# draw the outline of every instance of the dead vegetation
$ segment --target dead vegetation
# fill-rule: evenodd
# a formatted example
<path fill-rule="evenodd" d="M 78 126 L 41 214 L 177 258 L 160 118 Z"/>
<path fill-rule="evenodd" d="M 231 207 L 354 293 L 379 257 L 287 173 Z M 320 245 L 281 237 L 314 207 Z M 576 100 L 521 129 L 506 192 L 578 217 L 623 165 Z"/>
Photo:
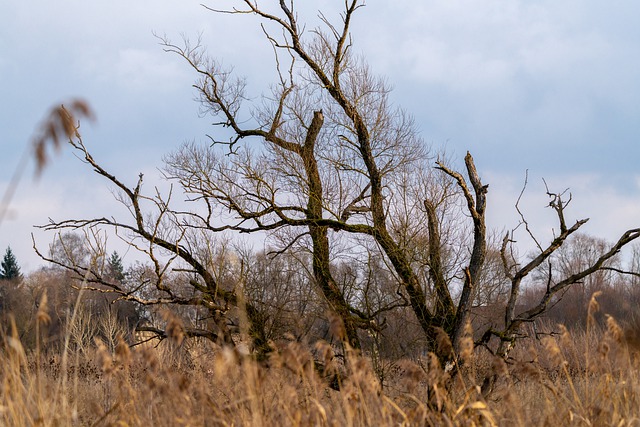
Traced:
<path fill-rule="evenodd" d="M 572 334 L 565 328 L 560 334 L 522 341 L 508 361 L 491 356 L 481 348 L 466 348 L 464 364 L 455 376 L 442 368 L 433 353 L 420 358 L 395 361 L 388 377 L 381 383 L 368 357 L 354 354 L 344 360 L 337 358 L 330 344 L 320 342 L 312 349 L 295 341 L 278 346 L 267 361 L 261 363 L 230 348 L 221 349 L 204 340 L 178 342 L 178 336 L 159 342 L 130 347 L 121 339 L 113 349 L 97 338 L 89 351 L 69 350 L 57 353 L 39 349 L 25 351 L 15 330 L 4 335 L 2 350 L 0 418 L 3 425 L 203 425 L 220 426 L 241 425 L 262 426 L 353 425 L 632 425 L 638 422 L 640 411 L 640 379 L 638 375 L 638 350 L 631 337 L 613 318 L 608 318 L 605 329 L 590 323 L 584 333 Z M 492 392 L 484 397 L 481 382 L 489 370 L 499 377 Z M 339 390 L 331 388 L 328 380 L 332 372 L 341 372 Z M 43 326 L 48 320 L 44 315 L 37 318 Z M 591 315 L 598 309 L 594 299 Z"/>

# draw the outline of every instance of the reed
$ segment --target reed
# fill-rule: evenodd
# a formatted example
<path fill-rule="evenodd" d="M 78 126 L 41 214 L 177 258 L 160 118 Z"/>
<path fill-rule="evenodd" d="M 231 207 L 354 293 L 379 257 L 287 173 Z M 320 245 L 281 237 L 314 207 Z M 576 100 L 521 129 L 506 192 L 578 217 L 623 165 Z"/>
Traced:
<path fill-rule="evenodd" d="M 14 326 L 3 336 L 1 377 L 0 418 L 2 425 L 18 426 L 33 425 L 126 425 L 287 426 L 474 425 L 629 425 L 640 422 L 640 379 L 633 331 L 625 330 L 611 317 L 603 327 L 590 322 L 585 332 L 573 334 L 566 329 L 521 342 L 511 358 L 505 362 L 467 344 L 464 361 L 454 378 L 440 366 L 433 354 L 420 359 L 393 361 L 394 368 L 381 385 L 369 358 L 348 351 L 346 362 L 335 357 L 333 348 L 327 342 L 309 346 L 294 341 L 279 345 L 268 361 L 258 363 L 250 357 L 228 348 L 221 349 L 206 341 L 178 341 L 178 337 L 131 347 L 120 338 L 115 347 L 96 339 L 89 349 L 78 346 L 64 346 L 58 354 L 36 349 L 28 353 L 22 345 Z M 483 378 L 495 372 L 500 379 L 491 394 L 485 396 L 480 392 Z M 340 374 L 339 391 L 329 386 L 333 372 Z M 38 316 L 37 323 L 46 323 L 46 316 Z"/>

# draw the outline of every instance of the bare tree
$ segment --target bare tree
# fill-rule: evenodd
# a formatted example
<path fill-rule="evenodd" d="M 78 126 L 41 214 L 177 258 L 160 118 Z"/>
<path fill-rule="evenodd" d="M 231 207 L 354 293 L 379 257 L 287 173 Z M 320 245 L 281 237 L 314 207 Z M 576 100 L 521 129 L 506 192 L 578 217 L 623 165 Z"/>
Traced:
<path fill-rule="evenodd" d="M 308 233 L 313 246 L 314 278 L 333 310 L 343 320 L 350 345 L 358 347 L 356 327 L 373 327 L 370 316 L 358 311 L 345 300 L 331 274 L 328 230 L 369 236 L 385 255 L 424 331 L 435 345 L 438 327 L 455 336 L 464 324 L 474 282 L 483 260 L 485 188 L 481 184 L 470 154 L 466 161 L 475 196 L 470 193 L 463 178 L 439 162 L 439 167 L 457 182 L 473 214 L 477 241 L 462 298 L 463 306 L 458 315 L 447 285 L 440 259 L 439 227 L 435 203 L 428 200 L 424 207 L 414 198 L 408 212 L 420 207 L 429 219 L 430 277 L 435 289 L 434 298 L 429 300 L 400 235 L 394 232 L 394 217 L 388 213 L 406 202 L 407 191 L 401 178 L 404 171 L 424 168 L 427 158 L 411 117 L 388 104 L 388 88 L 383 80 L 373 77 L 365 64 L 351 55 L 349 30 L 352 17 L 362 4 L 357 1 L 346 2 L 339 29 L 320 16 L 329 31 L 314 30 L 309 41 L 303 35 L 292 6 L 280 2 L 280 14 L 275 15 L 264 11 L 248 0 L 244 10 L 228 11 L 233 14 L 251 13 L 280 28 L 282 35 L 277 37 L 264 30 L 274 50 L 280 79 L 270 98 L 263 98 L 262 106 L 255 106 L 250 120 L 256 127 L 243 127 L 242 101 L 248 98 L 243 80 L 235 79 L 215 61 L 207 58 L 200 46 L 179 45 L 163 40 L 166 49 L 183 57 L 202 77 L 195 85 L 205 110 L 220 118 L 219 125 L 232 129 L 233 135 L 227 143 L 235 155 L 226 158 L 213 147 L 201 149 L 188 145 L 168 159 L 167 177 L 180 181 L 181 186 L 207 204 L 206 216 L 192 213 L 192 219 L 201 227 L 213 229 L 222 209 L 233 212 L 241 220 L 228 227 L 241 232 L 269 231 L 285 227 L 302 228 L 295 241 Z M 240 140 L 254 136 L 264 142 L 260 153 L 245 148 L 235 149 Z"/>
<path fill-rule="evenodd" d="M 548 193 L 559 222 L 559 233 L 545 248 L 537 242 L 539 253 L 523 264 L 516 258 L 512 233 L 506 235 L 500 250 L 491 252 L 485 219 L 488 190 L 469 152 L 464 158 L 464 174 L 457 171 L 442 158 L 435 160 L 418 134 L 411 115 L 391 104 L 386 80 L 374 76 L 364 60 L 352 54 L 351 21 L 364 3 L 358 0 L 345 0 L 338 26 L 320 12 L 321 27 L 305 31 L 292 2 L 280 1 L 273 12 L 263 9 L 253 0 L 238 1 L 238 8 L 211 11 L 239 18 L 250 15 L 258 18 L 275 59 L 276 80 L 269 93 L 256 97 L 248 93 L 245 81 L 207 55 L 200 43 L 161 41 L 164 49 L 181 57 L 199 77 L 194 86 L 204 113 L 215 116 L 216 134 L 206 146 L 188 142 L 165 158 L 164 177 L 186 195 L 190 208 L 178 210 L 172 200 L 174 190 L 143 195 L 141 175 L 133 187 L 108 172 L 91 155 L 78 135 L 70 142 L 86 162 L 120 191 L 120 201 L 129 208 L 132 222 L 106 218 L 53 222 L 45 228 L 56 230 L 102 226 L 112 227 L 148 256 L 154 271 L 151 279 L 140 284 L 156 290 L 148 299 L 111 281 L 89 267 L 53 260 L 128 300 L 150 305 L 168 304 L 203 307 L 217 320 L 217 331 L 194 329 L 189 332 L 233 345 L 234 338 L 225 325 L 234 309 L 245 306 L 254 347 L 261 355 L 269 351 L 267 328 L 277 324 L 275 317 L 268 318 L 268 306 L 292 301 L 286 289 L 262 289 L 254 281 L 247 288 L 247 279 L 256 277 L 257 271 L 242 264 L 223 280 L 216 270 L 214 236 L 222 232 L 276 236 L 280 244 L 267 256 L 276 257 L 301 251 L 309 255 L 309 276 L 321 300 L 344 324 L 344 341 L 353 348 L 361 348 L 361 329 L 380 334 L 385 313 L 410 310 L 424 336 L 425 346 L 444 362 L 453 362 L 487 274 L 486 260 L 500 258 L 509 291 L 504 296 L 504 324 L 483 330 L 482 345 L 498 337 L 496 354 L 506 357 L 522 326 L 545 312 L 554 295 L 607 266 L 607 261 L 640 235 L 640 229 L 630 230 L 595 259 L 563 276 L 549 275 L 545 296 L 531 307 L 518 310 L 522 281 L 546 262 L 586 220 L 567 226 L 565 219 L 565 202 L 561 194 Z M 181 273 L 191 292 L 178 291 L 166 280 L 171 273 Z M 347 268 L 341 261 L 349 257 L 362 268 Z M 443 335 L 453 345 L 443 346 Z M 530 231 L 523 215 L 524 228 Z"/>

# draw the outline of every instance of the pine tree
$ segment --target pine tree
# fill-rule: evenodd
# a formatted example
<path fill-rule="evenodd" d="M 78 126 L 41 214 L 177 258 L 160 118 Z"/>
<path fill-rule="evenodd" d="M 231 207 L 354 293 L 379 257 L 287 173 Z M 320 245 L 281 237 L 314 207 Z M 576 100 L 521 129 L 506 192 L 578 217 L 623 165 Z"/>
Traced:
<path fill-rule="evenodd" d="M 119 282 L 123 281 L 125 277 L 124 268 L 122 261 L 122 259 L 116 251 L 114 251 L 109 258 L 108 263 L 108 272 L 110 277 Z"/>
<path fill-rule="evenodd" d="M 12 280 L 21 279 L 22 275 L 20 271 L 20 268 L 14 255 L 10 247 L 7 247 L 5 254 L 1 263 L 0 264 L 0 280 Z"/>

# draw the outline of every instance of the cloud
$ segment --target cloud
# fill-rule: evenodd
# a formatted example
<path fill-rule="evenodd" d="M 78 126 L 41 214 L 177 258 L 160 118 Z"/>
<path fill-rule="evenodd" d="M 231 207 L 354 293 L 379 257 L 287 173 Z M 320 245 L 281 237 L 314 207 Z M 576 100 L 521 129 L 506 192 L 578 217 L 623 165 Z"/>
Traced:
<path fill-rule="evenodd" d="M 517 1 L 506 3 L 499 1 L 427 1 L 414 6 L 409 13 L 401 7 L 389 21 L 398 19 L 397 25 L 377 25 L 369 27 L 370 32 L 383 33 L 381 38 L 365 40 L 374 57 L 394 60 L 386 62 L 390 71 L 393 66 L 408 71 L 413 79 L 427 83 L 443 85 L 462 91 L 482 87 L 494 88 L 522 75 L 529 75 L 542 79 L 563 78 L 581 71 L 581 66 L 600 61 L 614 47 L 602 32 L 594 32 L 587 18 L 581 15 L 581 6 L 575 3 L 571 6 L 550 2 L 529 2 Z M 381 20 L 387 19 L 381 14 L 376 17 Z"/>
<path fill-rule="evenodd" d="M 76 69 L 81 70 L 83 77 L 93 79 L 117 86 L 124 91 L 134 91 L 132 95 L 143 92 L 152 92 L 157 96 L 183 89 L 193 77 L 187 67 L 169 57 L 167 53 L 156 47 L 149 49 L 142 49 L 141 48 L 123 48 L 105 53 L 91 51 L 83 53 L 76 61 Z"/>
<path fill-rule="evenodd" d="M 541 1 L 534 2 L 468 1 L 432 0 L 404 7 L 393 4 L 366 6 L 367 23 L 359 25 L 355 34 L 356 40 L 375 70 L 387 75 L 398 90 L 393 100 L 407 107 L 416 117 L 428 140 L 439 144 L 444 141 L 463 150 L 490 151 L 489 166 L 521 169 L 533 167 L 550 169 L 562 159 L 574 159 L 560 166 L 578 171 L 601 167 L 596 161 L 603 161 L 629 172 L 636 168 L 631 158 L 640 156 L 640 147 L 632 142 L 640 129 L 635 119 L 640 113 L 637 101 L 640 91 L 640 46 L 635 42 L 640 34 L 633 20 L 640 8 L 636 3 L 627 1 L 605 8 L 592 3 Z"/>
<path fill-rule="evenodd" d="M 637 170 L 640 103 L 640 28 L 636 23 L 640 5 L 629 0 L 605 4 L 578 1 L 410 0 L 403 2 L 370 2 L 357 12 L 353 22 L 354 52 L 365 56 L 375 73 L 385 75 L 396 90 L 391 97 L 414 114 L 426 140 L 436 146 L 445 145 L 460 158 L 471 149 L 490 186 L 492 222 L 499 227 L 518 223 L 512 207 L 521 188 L 525 168 L 533 172 L 523 206 L 541 231 L 555 225 L 540 178 L 543 174 L 556 190 L 570 185 L 575 196 L 571 212 L 592 216 L 587 231 L 613 236 L 637 216 L 639 181 Z M 96 111 L 99 125 L 82 129 L 96 156 L 112 165 L 115 173 L 135 177 L 139 169 L 149 170 L 158 165 L 160 157 L 185 139 L 204 139 L 209 120 L 198 119 L 191 86 L 195 76 L 183 61 L 161 50 L 153 31 L 178 41 L 182 32 L 192 40 L 201 32 L 208 51 L 247 77 L 252 98 L 273 81 L 273 54 L 254 16 L 218 15 L 203 9 L 197 1 L 144 0 L 95 3 L 76 0 L 55 2 L 31 1 L 6 3 L 0 16 L 0 92 L 3 96 L 2 115 L 10 125 L 0 130 L 4 181 L 38 121 L 49 107 L 72 96 L 85 96 Z M 88 187 L 77 194 L 73 180 L 82 181 L 91 173 L 75 164 L 50 171 L 55 192 L 29 188 L 15 200 L 16 220 L 2 225 L 2 237 L 21 239 L 16 229 L 41 222 L 31 215 L 68 215 L 96 207 L 111 209 L 111 198 L 90 199 L 100 192 Z M 320 2 L 299 2 L 301 20 L 312 19 L 306 32 L 318 24 L 317 9 L 327 10 L 327 16 L 336 23 L 340 15 L 335 2 L 324 0 Z"/>
<path fill-rule="evenodd" d="M 626 191 L 613 185 L 605 174 L 594 173 L 582 174 L 566 174 L 558 173 L 544 178 L 538 174 L 529 174 L 527 187 L 521 199 L 519 206 L 534 233 L 542 244 L 549 243 L 559 228 L 556 213 L 548 206 L 550 199 L 546 194 L 545 180 L 549 187 L 549 191 L 555 193 L 565 192 L 563 199 L 566 203 L 571 197 L 571 201 L 565 210 L 565 216 L 568 227 L 578 220 L 589 218 L 588 222 L 581 228 L 582 232 L 615 242 L 626 230 L 638 227 L 640 215 L 640 196 L 637 191 Z M 523 187 L 525 178 L 524 174 L 506 174 L 499 172 L 484 172 L 482 181 L 489 184 L 487 219 L 489 227 L 499 230 L 511 230 L 519 224 L 521 218 L 514 207 Z M 534 249 L 533 243 L 521 227 L 518 236 L 519 243 L 526 249 L 521 254 Z"/>
<path fill-rule="evenodd" d="M 35 226 L 48 224 L 49 218 L 58 221 L 69 219 L 86 219 L 106 217 L 114 217 L 125 223 L 130 222 L 130 213 L 116 198 L 115 186 L 95 173 L 68 152 L 62 156 L 55 158 L 39 180 L 31 180 L 27 173 L 20 184 L 11 203 L 8 216 L 0 226 L 0 252 L 7 244 L 12 247 L 24 272 L 30 271 L 44 265 L 32 248 L 31 233 L 35 238 L 39 249 L 45 254 L 56 233 L 43 231 Z M 167 185 L 160 179 L 159 172 L 154 168 L 146 168 L 142 167 L 129 173 L 118 172 L 119 178 L 128 185 L 134 186 L 139 173 L 144 173 L 143 191 L 152 195 L 155 187 L 165 192 Z M 116 250 L 123 255 L 128 249 L 110 230 L 107 234 L 108 238 L 108 251 Z M 111 162 L 101 165 L 108 169 L 117 166 Z M 0 183 L 0 189 L 6 188 L 6 183 Z M 128 262 L 132 262 L 134 258 L 129 257 Z M 65 170 L 65 175 L 59 172 Z"/>
<path fill-rule="evenodd" d="M 0 245 L 5 246 L 11 245 L 24 272 L 30 271 L 43 264 L 32 249 L 31 233 L 33 233 L 38 243 L 38 248 L 46 255 L 53 233 L 46 233 L 34 227 L 36 225 L 44 225 L 50 218 L 71 218 L 81 212 L 90 215 L 96 211 L 92 210 L 101 206 L 99 195 L 104 193 L 104 188 L 83 188 L 84 179 L 74 183 L 68 182 L 64 183 L 59 180 L 52 182 L 22 182 L 15 196 L 10 205 L 10 215 L 0 226 L 1 237 Z"/>

